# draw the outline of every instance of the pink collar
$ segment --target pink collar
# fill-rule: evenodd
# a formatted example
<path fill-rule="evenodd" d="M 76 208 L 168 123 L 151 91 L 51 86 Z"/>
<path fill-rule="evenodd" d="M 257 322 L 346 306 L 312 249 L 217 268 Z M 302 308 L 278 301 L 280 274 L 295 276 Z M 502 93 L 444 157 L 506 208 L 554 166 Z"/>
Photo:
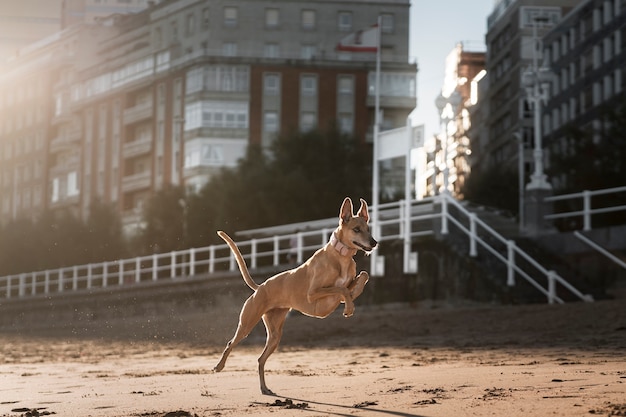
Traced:
<path fill-rule="evenodd" d="M 333 231 L 333 233 L 330 239 L 330 245 L 336 249 L 339 253 L 339 255 L 352 257 L 356 255 L 357 251 L 357 249 L 353 249 L 340 242 L 335 233 Z"/>

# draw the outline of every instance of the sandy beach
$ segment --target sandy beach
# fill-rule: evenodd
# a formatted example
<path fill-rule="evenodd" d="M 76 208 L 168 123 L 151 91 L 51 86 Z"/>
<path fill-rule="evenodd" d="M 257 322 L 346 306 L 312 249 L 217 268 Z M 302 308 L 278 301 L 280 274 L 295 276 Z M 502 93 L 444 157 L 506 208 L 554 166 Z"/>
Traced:
<path fill-rule="evenodd" d="M 256 366 L 264 341 L 264 330 L 259 326 L 242 345 L 235 349 L 221 374 L 211 372 L 227 340 L 231 337 L 237 317 L 228 317 L 228 326 L 207 327 L 215 317 L 197 314 L 185 318 L 186 326 L 170 338 L 139 336 L 131 331 L 90 337 L 69 329 L 46 335 L 0 334 L 0 416 L 56 415 L 61 416 L 308 416 L 626 416 L 626 306 L 622 299 L 585 304 L 506 306 L 467 305 L 463 306 L 397 305 L 358 307 L 353 318 L 343 318 L 339 311 L 323 321 L 292 313 L 286 324 L 282 345 L 266 364 L 266 381 L 277 397 L 260 394 Z"/>

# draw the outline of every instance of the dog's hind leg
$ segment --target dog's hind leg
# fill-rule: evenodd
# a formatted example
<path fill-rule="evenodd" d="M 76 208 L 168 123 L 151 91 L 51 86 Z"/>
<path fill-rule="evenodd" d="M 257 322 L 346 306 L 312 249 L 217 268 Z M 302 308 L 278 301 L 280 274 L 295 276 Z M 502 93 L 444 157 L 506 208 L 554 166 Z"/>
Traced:
<path fill-rule="evenodd" d="M 242 340 L 246 338 L 260 320 L 263 314 L 258 308 L 254 298 L 256 294 L 254 294 L 248 298 L 244 304 L 239 318 L 239 322 L 234 336 L 227 344 L 218 363 L 214 368 L 215 373 L 221 371 L 224 367 L 227 359 L 231 352 Z"/>
<path fill-rule="evenodd" d="M 269 356 L 275 351 L 279 344 L 281 338 L 286 317 L 290 309 L 288 308 L 272 309 L 263 315 L 263 320 L 266 328 L 267 336 L 266 343 L 263 351 L 258 360 L 258 368 L 261 392 L 265 395 L 276 395 L 266 386 L 264 375 L 264 366 Z"/>

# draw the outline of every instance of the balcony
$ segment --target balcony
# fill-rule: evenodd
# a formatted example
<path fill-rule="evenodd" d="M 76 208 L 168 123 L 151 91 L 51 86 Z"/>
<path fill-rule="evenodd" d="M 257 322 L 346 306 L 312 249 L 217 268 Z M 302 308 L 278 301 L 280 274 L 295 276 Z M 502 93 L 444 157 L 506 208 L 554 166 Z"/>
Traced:
<path fill-rule="evenodd" d="M 125 109 L 123 113 L 123 120 L 125 125 L 129 125 L 135 123 L 148 119 L 152 117 L 154 105 L 151 99 L 149 100 L 145 100 L 139 103 L 132 107 Z"/>
<path fill-rule="evenodd" d="M 64 132 L 53 138 L 50 144 L 50 152 L 54 153 L 71 149 L 73 149 L 78 145 L 75 143 L 80 141 L 82 133 L 80 128 L 72 128 Z"/>
<path fill-rule="evenodd" d="M 124 143 L 122 152 L 124 158 L 131 158 L 152 152 L 152 136 L 145 136 L 141 138 L 130 142 Z"/>
<path fill-rule="evenodd" d="M 122 177 L 122 192 L 130 192 L 145 189 L 151 187 L 152 177 L 150 169 L 146 171 Z"/>
<path fill-rule="evenodd" d="M 57 176 L 69 173 L 69 172 L 78 171 L 80 166 L 80 158 L 76 155 L 64 158 L 51 167 L 50 168 L 50 172 L 51 176 Z"/>

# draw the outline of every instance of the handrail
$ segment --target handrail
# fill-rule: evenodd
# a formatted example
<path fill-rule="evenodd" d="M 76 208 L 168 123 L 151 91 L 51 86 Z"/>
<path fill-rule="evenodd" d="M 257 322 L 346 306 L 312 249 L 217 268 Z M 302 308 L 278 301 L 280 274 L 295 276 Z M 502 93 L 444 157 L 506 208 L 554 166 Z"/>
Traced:
<path fill-rule="evenodd" d="M 586 236 L 579 232 L 575 230 L 574 235 L 591 247 L 623 268 L 626 269 L 626 262 L 625 262 Z"/>
<path fill-rule="evenodd" d="M 498 259 L 507 265 L 507 284 L 512 287 L 515 283 L 515 273 L 517 273 L 532 285 L 546 295 L 550 304 L 555 302 L 563 303 L 563 301 L 556 293 L 556 283 L 560 284 L 573 294 L 582 300 L 589 302 L 594 300 L 591 296 L 583 294 L 554 271 L 549 271 L 515 244 L 514 240 L 507 240 L 473 213 L 469 211 L 460 203 L 447 193 L 441 194 L 442 200 L 454 206 L 458 211 L 469 219 L 470 224 L 469 228 L 465 227 L 462 222 L 454 217 L 448 209 L 447 214 L 448 220 L 455 225 L 470 238 L 470 256 L 476 256 L 476 243 L 480 243 L 484 248 Z M 540 284 L 527 272 L 522 270 L 516 262 L 516 256 L 522 258 L 537 270 L 535 271 L 546 277 L 547 281 L 547 289 Z M 506 245 L 507 251 L 507 257 L 503 255 L 490 245 L 483 239 L 479 237 L 476 231 L 477 225 L 486 231 L 488 235 Z"/>
<path fill-rule="evenodd" d="M 238 269 L 233 256 L 226 244 L 209 246 L 111 261 L 59 268 L 0 277 L 0 299 L 35 297 L 68 292 L 93 291 L 172 280 L 183 280 L 192 277 L 212 278 L 219 272 L 234 272 Z M 447 233 L 448 222 L 457 227 L 470 238 L 470 256 L 477 256 L 477 244 L 507 265 L 507 284 L 515 285 L 515 274 L 519 275 L 545 295 L 550 303 L 564 301 L 556 295 L 556 285 L 559 284 L 584 301 L 592 301 L 591 297 L 583 294 L 554 272 L 546 269 L 518 247 L 515 242 L 504 238 L 475 214 L 469 211 L 447 193 L 411 203 L 411 214 L 409 223 L 428 222 L 429 226 L 423 230 L 409 230 L 411 237 L 433 234 L 432 221 L 441 219 L 441 234 Z M 299 262 L 328 241 L 333 229 L 325 228 L 280 234 L 236 242 L 251 269 L 267 266 L 278 267 L 285 256 L 295 250 Z M 396 240 L 403 237 L 406 230 L 405 201 L 380 205 L 379 230 L 387 229 L 385 234 L 376 237 L 380 241 Z M 484 231 L 493 239 L 506 246 L 507 254 L 502 254 L 479 235 L 478 230 Z M 515 258 L 523 259 L 535 269 L 534 273 L 522 270 Z M 532 276 L 538 274 L 547 278 L 547 286 L 542 285 Z M 457 209 L 462 216 L 457 217 L 449 210 L 448 205 Z M 440 203 L 441 208 L 437 211 L 435 203 Z M 290 247 L 295 236 L 296 246 Z"/>
<path fill-rule="evenodd" d="M 550 202 L 570 200 L 582 199 L 583 205 L 583 209 L 560 213 L 554 213 L 543 216 L 545 219 L 550 220 L 562 218 L 576 217 L 583 216 L 583 230 L 588 231 L 592 229 L 592 216 L 595 214 L 600 214 L 621 211 L 626 211 L 626 205 L 621 205 L 606 207 L 592 208 L 592 197 L 600 195 L 614 194 L 626 192 L 626 186 L 621 186 L 604 189 L 594 190 L 585 190 L 580 192 L 547 197 L 545 199 L 546 202 Z"/>

